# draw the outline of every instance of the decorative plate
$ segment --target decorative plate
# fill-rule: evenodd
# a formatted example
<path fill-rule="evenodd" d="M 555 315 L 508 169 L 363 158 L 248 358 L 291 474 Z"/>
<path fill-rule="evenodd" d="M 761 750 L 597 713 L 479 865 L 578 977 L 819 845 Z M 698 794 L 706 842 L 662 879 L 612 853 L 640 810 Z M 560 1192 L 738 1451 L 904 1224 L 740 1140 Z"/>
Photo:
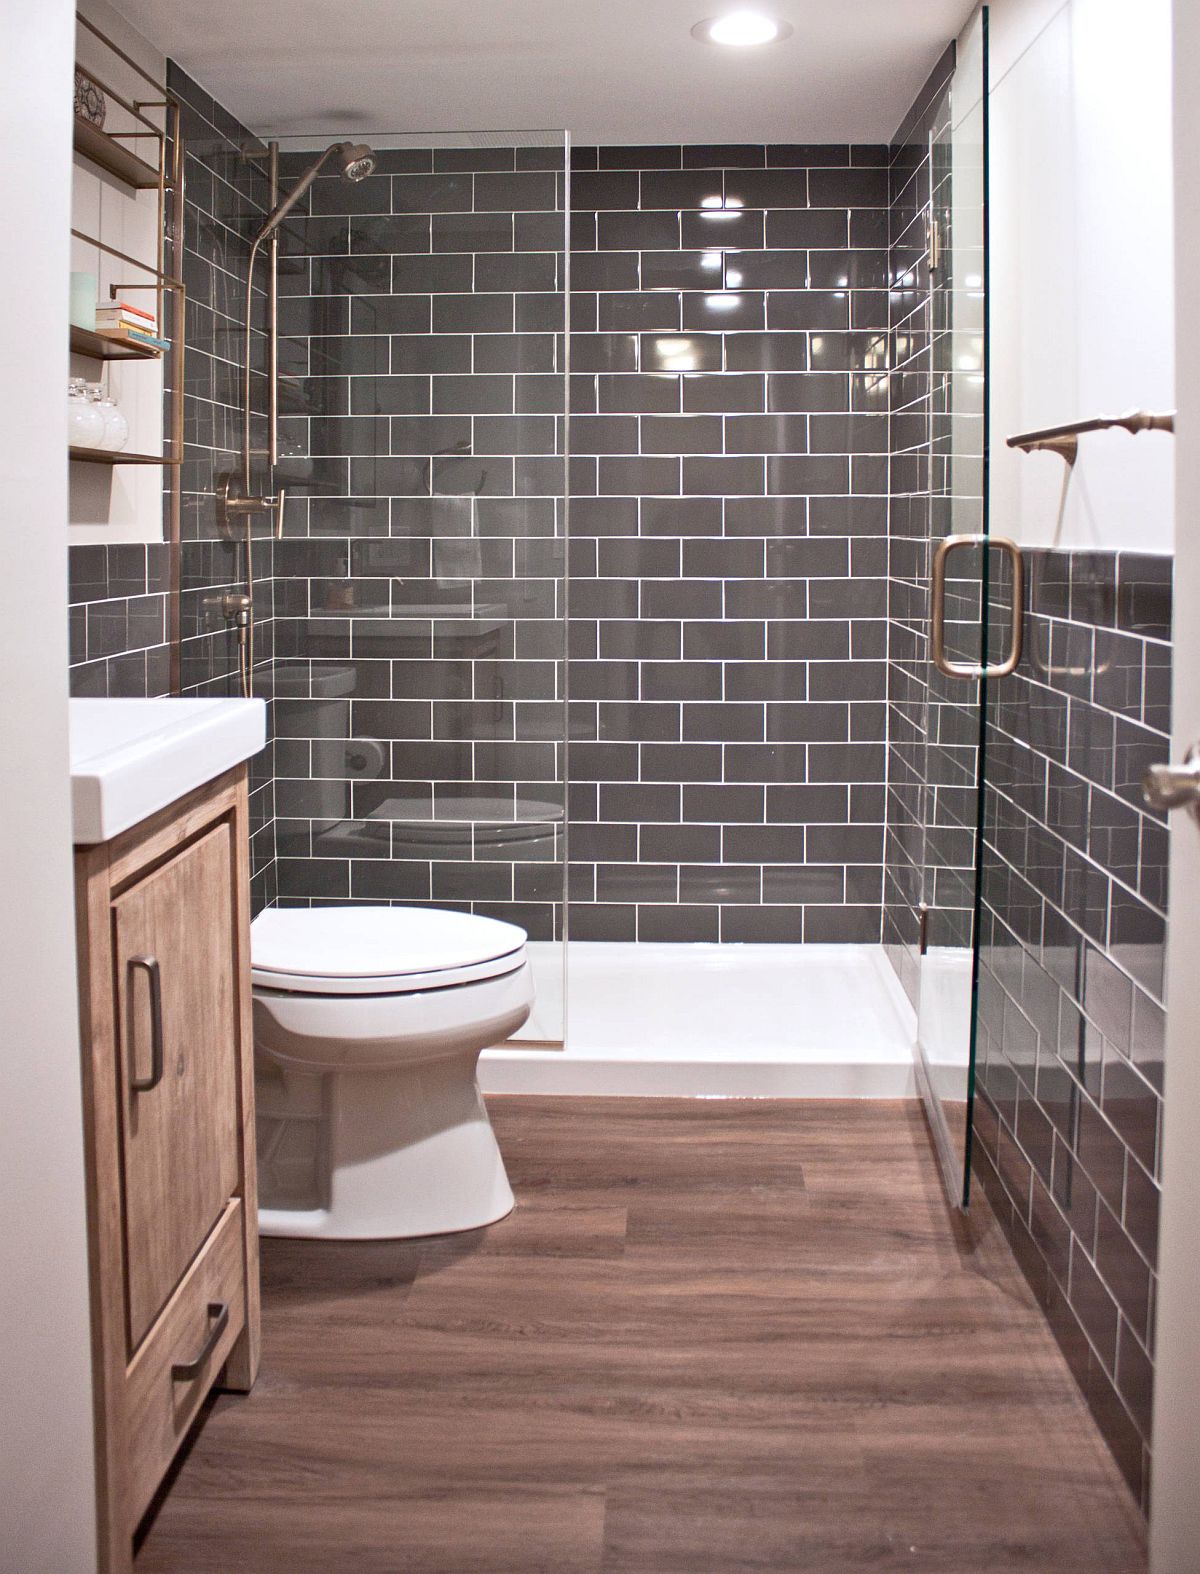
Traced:
<path fill-rule="evenodd" d="M 80 68 L 75 69 L 74 101 L 75 115 L 99 129 L 103 127 L 107 108 L 105 97 L 101 89 Z"/>

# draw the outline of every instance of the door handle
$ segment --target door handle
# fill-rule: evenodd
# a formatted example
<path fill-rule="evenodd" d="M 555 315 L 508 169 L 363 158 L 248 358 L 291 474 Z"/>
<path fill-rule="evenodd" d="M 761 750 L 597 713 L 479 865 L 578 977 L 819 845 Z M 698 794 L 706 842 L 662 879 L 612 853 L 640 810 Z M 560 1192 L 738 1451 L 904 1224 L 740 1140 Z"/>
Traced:
<path fill-rule="evenodd" d="M 217 1346 L 228 1325 L 229 1319 L 229 1307 L 226 1302 L 208 1303 L 207 1312 L 211 1325 L 200 1351 L 191 1361 L 173 1364 L 171 1368 L 172 1382 L 189 1382 L 198 1377 Z"/>
<path fill-rule="evenodd" d="M 126 1032 L 129 1049 L 129 1086 L 132 1093 L 150 1092 L 162 1080 L 164 1069 L 164 1034 L 160 967 L 157 958 L 151 955 L 130 956 L 127 962 L 127 1009 Z M 149 982 L 151 1021 L 151 1069 L 148 1077 L 142 1078 L 137 1075 L 134 1059 L 133 1008 L 133 976 L 138 969 L 145 971 Z"/>
<path fill-rule="evenodd" d="M 1024 563 L 1019 546 L 1008 537 L 980 534 L 962 534 L 947 537 L 939 543 L 932 565 L 930 631 L 931 657 L 938 670 L 948 677 L 966 680 L 985 678 L 997 679 L 1010 675 L 1020 662 L 1023 641 Z M 1003 661 L 990 665 L 981 665 L 952 661 L 946 655 L 945 620 L 946 576 L 949 557 L 956 550 L 967 546 L 995 547 L 1009 557 L 1012 566 L 1013 596 L 1011 633 L 1008 653 Z"/>
<path fill-rule="evenodd" d="M 1143 776 L 1142 791 L 1144 801 L 1155 810 L 1164 811 L 1188 806 L 1196 817 L 1200 819 L 1200 746 L 1193 746 L 1188 752 L 1182 765 L 1160 764 L 1149 767 Z"/>

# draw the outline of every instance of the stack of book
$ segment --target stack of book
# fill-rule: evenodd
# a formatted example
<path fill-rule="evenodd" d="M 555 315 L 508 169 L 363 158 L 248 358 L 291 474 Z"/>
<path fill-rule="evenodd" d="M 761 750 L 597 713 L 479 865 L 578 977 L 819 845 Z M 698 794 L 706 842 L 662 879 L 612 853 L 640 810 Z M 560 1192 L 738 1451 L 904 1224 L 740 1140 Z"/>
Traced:
<path fill-rule="evenodd" d="M 98 303 L 96 311 L 96 333 L 102 337 L 139 346 L 149 350 L 160 352 L 169 348 L 169 341 L 158 336 L 154 315 L 137 306 L 121 301 Z"/>

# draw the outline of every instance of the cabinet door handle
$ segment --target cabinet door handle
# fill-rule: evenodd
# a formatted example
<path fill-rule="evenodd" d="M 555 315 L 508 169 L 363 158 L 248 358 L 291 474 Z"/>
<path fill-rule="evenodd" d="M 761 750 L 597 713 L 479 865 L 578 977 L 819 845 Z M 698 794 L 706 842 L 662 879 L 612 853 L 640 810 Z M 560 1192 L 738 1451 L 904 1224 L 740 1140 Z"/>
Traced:
<path fill-rule="evenodd" d="M 127 1035 L 129 1046 L 129 1086 L 133 1093 L 149 1092 L 162 1080 L 164 1069 L 164 1038 L 160 966 L 156 956 L 130 956 L 127 963 Z M 149 982 L 151 1017 L 151 1068 L 149 1076 L 144 1078 L 137 1076 L 134 1060 L 133 1007 L 133 977 L 138 968 L 145 972 Z"/>
<path fill-rule="evenodd" d="M 212 1320 L 210 1329 L 197 1356 L 191 1361 L 173 1364 L 171 1368 L 172 1382 L 190 1382 L 200 1375 L 227 1328 L 229 1320 L 229 1307 L 227 1303 L 213 1302 L 207 1308 L 208 1317 Z"/>

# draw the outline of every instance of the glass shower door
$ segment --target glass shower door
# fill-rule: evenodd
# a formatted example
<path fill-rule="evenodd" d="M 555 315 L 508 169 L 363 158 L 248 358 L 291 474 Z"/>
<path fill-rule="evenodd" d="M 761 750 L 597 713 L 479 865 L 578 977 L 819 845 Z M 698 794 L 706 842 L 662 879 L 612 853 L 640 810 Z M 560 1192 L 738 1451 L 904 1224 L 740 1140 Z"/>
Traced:
<path fill-rule="evenodd" d="M 558 132 L 356 133 L 376 150 L 374 171 L 354 185 L 324 171 L 280 226 L 278 268 L 279 455 L 271 489 L 288 489 L 282 538 L 274 543 L 273 672 L 278 866 L 281 902 L 374 902 L 455 909 L 513 922 L 528 931 L 538 999 L 523 1040 L 561 1046 L 564 1016 L 566 647 L 566 137 Z M 277 149 L 280 186 L 289 191 L 327 135 L 285 137 Z M 256 373 L 258 408 L 265 409 L 267 378 Z M 265 336 L 257 345 L 257 366 L 269 365 Z"/>
<path fill-rule="evenodd" d="M 973 1094 L 973 1004 L 979 821 L 983 782 L 982 713 L 984 680 L 978 674 L 996 637 L 1008 638 L 1007 628 L 989 632 L 986 611 L 991 554 L 982 541 L 987 536 L 986 49 L 986 7 L 958 51 L 955 68 L 929 141 L 929 357 L 930 379 L 928 591 L 919 773 L 920 920 L 917 963 L 917 1075 L 951 1200 L 966 1205 L 969 1196 L 971 1103 Z"/>

